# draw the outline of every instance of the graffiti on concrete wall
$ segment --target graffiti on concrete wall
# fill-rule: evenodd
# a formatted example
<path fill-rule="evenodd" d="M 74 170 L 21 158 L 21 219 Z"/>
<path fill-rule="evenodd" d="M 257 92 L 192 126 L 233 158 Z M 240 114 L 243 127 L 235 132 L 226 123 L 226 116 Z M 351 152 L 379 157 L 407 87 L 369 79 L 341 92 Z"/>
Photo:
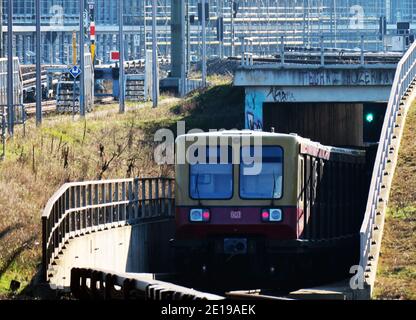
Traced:
<path fill-rule="evenodd" d="M 388 70 L 327 70 L 307 71 L 303 72 L 303 85 L 314 86 L 337 85 L 360 85 L 364 86 L 369 85 L 389 85 L 393 83 L 394 79 L 394 71 Z"/>
<path fill-rule="evenodd" d="M 275 87 L 271 87 L 267 96 L 272 98 L 274 102 L 280 102 L 284 103 L 289 102 L 294 102 L 296 101 L 294 96 L 292 92 L 281 89 L 283 88 Z"/>
<path fill-rule="evenodd" d="M 263 130 L 263 104 L 266 99 L 265 95 L 263 94 L 261 90 L 256 90 L 248 89 L 246 90 L 245 105 L 245 116 L 246 126 L 245 124 L 246 129 L 255 130 Z"/>

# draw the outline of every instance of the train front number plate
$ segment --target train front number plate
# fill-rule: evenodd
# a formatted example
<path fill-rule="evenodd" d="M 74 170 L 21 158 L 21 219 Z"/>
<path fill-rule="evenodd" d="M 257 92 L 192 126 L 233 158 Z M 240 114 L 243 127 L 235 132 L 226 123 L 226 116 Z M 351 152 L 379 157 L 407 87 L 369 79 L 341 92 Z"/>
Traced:
<path fill-rule="evenodd" d="M 236 220 L 242 219 L 242 212 L 240 211 L 231 211 L 230 216 L 231 219 Z"/>

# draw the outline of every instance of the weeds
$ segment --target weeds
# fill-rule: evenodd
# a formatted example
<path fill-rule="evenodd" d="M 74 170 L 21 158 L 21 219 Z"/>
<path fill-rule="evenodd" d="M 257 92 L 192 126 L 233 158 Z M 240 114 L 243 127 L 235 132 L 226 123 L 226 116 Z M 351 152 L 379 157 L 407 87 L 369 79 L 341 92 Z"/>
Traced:
<path fill-rule="evenodd" d="M 416 190 L 416 142 L 414 138 L 416 131 L 416 104 L 414 104 L 409 113 L 403 139 L 401 145 L 400 155 L 396 171 L 390 199 L 390 207 L 387 215 L 380 262 L 375 289 L 375 297 L 379 299 L 416 299 Z"/>
<path fill-rule="evenodd" d="M 88 115 L 86 121 L 72 121 L 72 115 L 46 117 L 41 128 L 36 127 L 33 119 L 28 123 L 25 137 L 21 128 L 17 128 L 15 137 L 7 142 L 6 160 L 0 163 L 0 295 L 10 295 L 9 288 L 11 279 L 21 282 L 21 291 L 27 286 L 38 269 L 41 255 L 41 213 L 47 201 L 60 186 L 65 182 L 129 177 L 162 176 L 173 176 L 173 166 L 156 166 L 153 159 L 154 142 L 153 133 L 162 127 L 175 127 L 176 121 L 185 120 L 189 128 L 200 126 L 204 129 L 209 128 L 235 127 L 242 122 L 243 98 L 239 89 L 234 89 L 227 83 L 219 86 L 195 93 L 183 100 L 171 97 L 162 97 L 160 107 L 155 109 L 151 108 L 151 103 L 136 104 L 128 103 L 126 113 L 120 116 L 117 105 L 99 106 L 94 113 Z M 214 81 L 226 81 L 220 78 Z"/>

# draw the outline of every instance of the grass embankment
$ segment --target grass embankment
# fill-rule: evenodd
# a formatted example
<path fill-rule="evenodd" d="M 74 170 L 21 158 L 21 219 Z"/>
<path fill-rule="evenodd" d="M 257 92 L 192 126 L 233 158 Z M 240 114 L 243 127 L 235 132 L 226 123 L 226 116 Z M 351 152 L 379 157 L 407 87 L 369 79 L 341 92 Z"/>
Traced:
<path fill-rule="evenodd" d="M 212 128 L 241 128 L 243 120 L 243 92 L 224 82 L 202 92 L 197 92 L 183 100 L 168 97 L 162 98 L 161 105 L 158 109 L 151 109 L 151 103 L 141 104 L 129 104 L 127 113 L 123 115 L 118 114 L 116 105 L 101 107 L 87 117 L 86 121 L 79 120 L 73 121 L 71 116 L 53 116 L 46 118 L 41 128 L 36 128 L 33 119 L 27 124 L 25 137 L 20 126 L 13 140 L 8 141 L 6 160 L 0 163 L 0 298 L 16 296 L 9 291 L 11 281 L 15 280 L 21 282 L 21 288 L 18 293 L 28 286 L 39 268 L 41 253 L 41 213 L 47 201 L 64 182 L 96 179 L 172 175 L 173 171 L 171 167 L 160 167 L 153 162 L 153 133 L 160 128 L 167 127 L 175 128 L 176 121 L 185 120 L 187 129 L 198 128 L 206 130 Z"/>
<path fill-rule="evenodd" d="M 399 159 L 394 179 L 390 200 L 390 207 L 388 212 L 383 240 L 381 257 L 375 290 L 375 297 L 379 299 L 416 299 L 416 138 L 416 103 L 414 103 L 410 110 L 406 123 L 405 133 L 402 141 Z"/>

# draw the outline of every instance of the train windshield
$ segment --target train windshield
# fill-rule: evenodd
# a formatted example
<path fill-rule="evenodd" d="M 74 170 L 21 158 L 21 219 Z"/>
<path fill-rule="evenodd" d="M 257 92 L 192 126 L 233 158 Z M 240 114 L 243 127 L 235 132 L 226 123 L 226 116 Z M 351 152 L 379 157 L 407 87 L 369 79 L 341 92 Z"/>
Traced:
<path fill-rule="evenodd" d="M 192 199 L 218 200 L 225 199 L 231 199 L 233 195 L 233 167 L 231 159 L 231 150 L 227 148 L 216 148 L 208 147 L 206 154 L 206 161 L 203 163 L 199 163 L 190 165 L 190 195 Z M 225 156 L 221 152 L 227 153 Z"/>
<path fill-rule="evenodd" d="M 243 147 L 241 156 L 242 156 L 240 167 L 240 197 L 243 199 L 281 199 L 283 192 L 283 149 L 280 147 L 269 146 L 259 147 Z M 246 174 L 250 171 L 249 169 L 260 162 L 261 164 L 259 174 L 254 175 Z M 255 163 L 247 164 L 242 160 L 247 159 L 257 154 L 257 155 L 261 154 L 261 158 L 255 158 Z M 261 150 L 255 150 L 255 148 L 261 148 Z"/>

